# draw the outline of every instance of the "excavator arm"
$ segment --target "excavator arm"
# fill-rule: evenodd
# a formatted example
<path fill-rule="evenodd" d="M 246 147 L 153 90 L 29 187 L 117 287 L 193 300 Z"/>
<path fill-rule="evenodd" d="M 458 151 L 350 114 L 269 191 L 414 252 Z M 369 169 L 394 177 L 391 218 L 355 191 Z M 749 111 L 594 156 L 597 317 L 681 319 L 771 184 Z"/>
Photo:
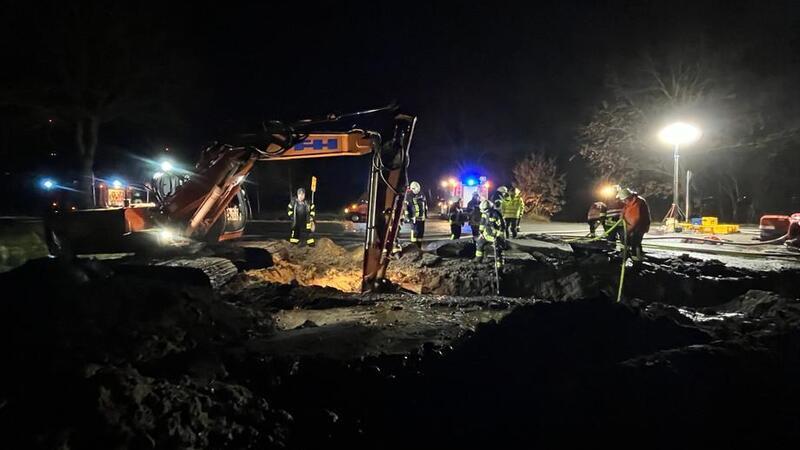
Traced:
<path fill-rule="evenodd" d="M 408 181 L 407 172 L 410 145 L 417 117 L 396 112 L 396 107 L 381 109 L 339 116 L 330 116 L 322 120 L 301 122 L 288 126 L 274 122 L 265 127 L 264 133 L 240 136 L 235 144 L 215 144 L 205 150 L 191 178 L 163 201 L 162 211 L 167 221 L 173 226 L 182 227 L 182 234 L 189 238 L 209 240 L 226 240 L 241 236 L 244 227 L 234 231 L 226 231 L 220 224 L 224 222 L 226 213 L 241 194 L 241 184 L 257 161 L 279 161 L 310 158 L 373 155 L 369 178 L 369 210 L 364 247 L 362 290 L 367 291 L 379 289 L 386 283 L 386 271 L 392 246 L 399 229 L 403 198 Z M 352 128 L 342 131 L 316 131 L 339 123 L 345 119 L 387 111 L 394 112 L 393 125 L 387 140 L 381 132 Z"/>
<path fill-rule="evenodd" d="M 162 195 L 154 190 L 158 204 L 131 205 L 115 208 L 103 208 L 53 214 L 46 219 L 48 246 L 52 255 L 63 255 L 134 252 L 151 249 L 155 238 L 161 240 L 162 236 L 179 235 L 195 240 L 215 242 L 241 237 L 249 214 L 249 205 L 241 185 L 257 162 L 329 157 L 371 155 L 372 161 L 369 177 L 369 212 L 364 248 L 362 291 L 379 289 L 385 282 L 390 252 L 399 228 L 403 198 L 406 187 L 410 145 L 417 117 L 398 112 L 396 105 L 373 110 L 341 115 L 332 114 L 317 120 L 306 120 L 288 125 L 278 122 L 265 123 L 260 133 L 240 135 L 226 143 L 215 143 L 204 150 L 190 177 L 171 192 Z M 373 131 L 353 125 L 370 121 L 389 114 L 393 117 L 392 126 Z"/>

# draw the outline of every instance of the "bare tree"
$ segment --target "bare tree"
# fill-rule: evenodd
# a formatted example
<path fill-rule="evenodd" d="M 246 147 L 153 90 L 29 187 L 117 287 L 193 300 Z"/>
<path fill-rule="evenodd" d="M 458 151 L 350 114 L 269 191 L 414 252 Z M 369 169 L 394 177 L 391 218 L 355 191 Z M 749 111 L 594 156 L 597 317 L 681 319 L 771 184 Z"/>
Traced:
<path fill-rule="evenodd" d="M 514 179 L 514 185 L 519 188 L 524 198 L 526 213 L 530 215 L 550 217 L 561 210 L 564 203 L 563 199 L 566 188 L 566 174 L 559 171 L 555 158 L 546 156 L 542 151 L 536 151 L 515 165 L 513 169 Z"/>
<path fill-rule="evenodd" d="M 669 146 L 655 138 L 661 127 L 675 120 L 696 121 L 703 128 L 703 138 L 688 151 L 682 151 L 681 167 L 691 169 L 698 175 L 695 188 L 718 199 L 723 213 L 731 218 L 737 215 L 737 203 L 746 195 L 757 199 L 765 197 L 763 176 L 753 168 L 758 167 L 768 174 L 769 170 L 764 164 L 767 159 L 790 161 L 786 156 L 798 136 L 800 128 L 785 114 L 781 114 L 782 90 L 777 88 L 766 90 L 762 81 L 755 75 L 743 69 L 735 51 L 724 57 L 716 57 L 700 49 L 694 52 L 677 52 L 677 56 L 662 53 L 659 58 L 643 57 L 633 65 L 634 69 L 622 74 L 618 71 L 610 71 L 607 83 L 609 98 L 595 111 L 588 123 L 579 129 L 580 154 L 588 161 L 598 177 L 629 185 L 649 196 L 669 197 L 672 187 L 672 160 Z"/>
<path fill-rule="evenodd" d="M 132 120 L 156 116 L 163 111 L 176 75 L 176 56 L 165 37 L 168 27 L 160 26 L 146 5 L 128 7 L 122 2 L 57 2 L 47 9 L 30 6 L 14 8 L 17 13 L 30 15 L 28 22 L 37 25 L 27 33 L 38 45 L 36 54 L 17 55 L 17 65 L 26 75 L 22 81 L 0 91 L 0 103 L 20 105 L 45 117 L 52 117 L 72 128 L 71 134 L 81 176 L 81 188 L 86 206 L 90 204 L 93 177 L 101 129 L 104 125 L 123 119 Z"/>

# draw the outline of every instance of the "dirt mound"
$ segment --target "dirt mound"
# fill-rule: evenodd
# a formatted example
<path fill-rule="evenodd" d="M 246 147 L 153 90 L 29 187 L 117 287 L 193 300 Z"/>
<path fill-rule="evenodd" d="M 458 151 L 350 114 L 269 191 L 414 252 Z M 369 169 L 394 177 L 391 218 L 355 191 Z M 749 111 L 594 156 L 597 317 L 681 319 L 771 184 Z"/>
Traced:
<path fill-rule="evenodd" d="M 275 332 L 271 316 L 221 301 L 211 289 L 183 285 L 169 279 L 161 280 L 129 275 L 117 275 L 97 263 L 66 264 L 53 259 L 29 263 L 0 277 L 6 292 L 26 293 L 25 297 L 6 295 L 0 303 L 0 348 L 6 369 L 0 375 L 0 427 L 4 436 L 14 436 L 4 443 L 11 448 L 107 448 L 111 447 L 146 448 L 155 440 L 166 448 L 217 447 L 234 443 L 239 447 L 280 441 L 286 418 L 278 411 L 269 411 L 262 399 L 249 393 L 245 388 L 226 381 L 225 359 L 230 358 L 226 349 L 252 335 L 268 335 Z M 222 383 L 219 391 L 213 386 Z"/>
<path fill-rule="evenodd" d="M 297 283 L 308 286 L 330 287 L 348 292 L 359 292 L 361 287 L 361 265 L 363 254 L 361 248 L 350 251 L 336 244 L 328 238 L 320 238 L 314 247 L 292 245 L 285 241 L 269 241 L 261 245 L 273 255 L 273 266 L 265 269 L 247 271 L 236 280 L 233 285 L 233 290 L 240 289 L 254 284 L 265 283 Z"/>
<path fill-rule="evenodd" d="M 800 300 L 796 299 L 789 299 L 770 291 L 754 290 L 749 290 L 744 294 L 727 303 L 711 309 L 716 312 L 731 313 L 740 313 L 745 315 L 750 318 L 759 319 L 776 319 L 792 323 L 800 323 Z"/>
<path fill-rule="evenodd" d="M 800 399 L 800 392 L 795 386 L 800 364 L 796 351 L 800 338 L 799 332 L 769 333 L 756 338 L 724 340 L 693 325 L 682 326 L 663 313 L 668 307 L 647 311 L 602 300 L 536 304 L 518 308 L 498 323 L 482 325 L 453 349 L 426 348 L 405 358 L 378 357 L 345 364 L 315 360 L 302 362 L 281 398 L 292 397 L 303 427 L 324 430 L 325 436 L 305 435 L 306 446 L 322 445 L 328 435 L 343 445 L 407 448 L 415 442 L 447 448 L 506 447 L 617 442 L 624 439 L 646 442 L 654 448 L 675 448 L 692 436 L 692 442 L 759 445 L 791 442 L 799 434 L 793 424 L 800 418 L 792 406 Z M 319 372 L 338 388 L 333 392 L 317 382 Z M 326 412 L 333 412 L 338 420 L 333 424 Z"/>

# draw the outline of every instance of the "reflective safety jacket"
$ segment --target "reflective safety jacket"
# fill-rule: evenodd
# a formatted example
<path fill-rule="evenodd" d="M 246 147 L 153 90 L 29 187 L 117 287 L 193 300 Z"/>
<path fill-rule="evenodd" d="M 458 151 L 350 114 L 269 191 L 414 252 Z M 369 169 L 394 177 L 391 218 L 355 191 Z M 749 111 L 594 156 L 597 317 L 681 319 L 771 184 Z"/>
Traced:
<path fill-rule="evenodd" d="M 299 223 L 305 223 L 307 228 L 311 230 L 311 225 L 315 220 L 315 209 L 314 204 L 310 204 L 305 200 L 301 202 L 296 199 L 298 198 L 293 198 L 291 202 L 289 203 L 287 213 L 292 222 L 292 226 L 294 227 Z"/>
<path fill-rule="evenodd" d="M 492 208 L 485 212 L 482 213 L 480 225 L 480 234 L 487 242 L 494 242 L 496 238 L 504 236 L 503 221 L 500 212 Z"/>
<path fill-rule="evenodd" d="M 644 198 L 640 196 L 632 196 L 624 201 L 624 206 L 622 212 L 622 216 L 626 223 L 627 232 L 630 237 L 634 234 L 643 235 L 649 231 L 651 220 L 649 208 Z"/>
<path fill-rule="evenodd" d="M 521 195 L 509 194 L 502 197 L 500 202 L 501 206 L 501 214 L 504 219 L 517 219 L 521 218 L 524 208 L 524 204 Z"/>
<path fill-rule="evenodd" d="M 427 204 L 425 196 L 421 193 L 415 195 L 410 192 L 406 199 L 406 204 L 404 216 L 407 220 L 420 221 L 424 221 L 427 217 Z"/>

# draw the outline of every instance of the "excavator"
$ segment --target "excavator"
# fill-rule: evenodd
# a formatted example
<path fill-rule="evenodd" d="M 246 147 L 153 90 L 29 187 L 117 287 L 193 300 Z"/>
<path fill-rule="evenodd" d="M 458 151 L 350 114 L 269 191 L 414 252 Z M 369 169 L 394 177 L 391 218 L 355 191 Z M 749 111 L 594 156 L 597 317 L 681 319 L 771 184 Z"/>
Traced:
<path fill-rule="evenodd" d="M 277 121 L 265 122 L 258 133 L 239 135 L 225 143 L 216 142 L 206 148 L 186 181 L 167 194 L 150 187 L 156 202 L 147 204 L 127 204 L 123 207 L 91 209 L 52 213 L 45 221 L 48 248 L 53 256 L 68 258 L 82 254 L 150 252 L 160 247 L 180 241 L 216 243 L 241 237 L 250 214 L 249 203 L 242 185 L 256 163 L 299 159 L 372 155 L 369 177 L 369 195 L 362 275 L 362 291 L 378 291 L 390 286 L 386 273 L 394 241 L 399 229 L 404 197 L 408 180 L 409 152 L 417 117 L 401 112 L 397 104 L 384 107 L 345 114 L 333 113 L 318 119 L 309 119 L 289 124 Z M 392 117 L 380 132 L 363 128 L 358 124 L 373 123 L 381 118 Z"/>

